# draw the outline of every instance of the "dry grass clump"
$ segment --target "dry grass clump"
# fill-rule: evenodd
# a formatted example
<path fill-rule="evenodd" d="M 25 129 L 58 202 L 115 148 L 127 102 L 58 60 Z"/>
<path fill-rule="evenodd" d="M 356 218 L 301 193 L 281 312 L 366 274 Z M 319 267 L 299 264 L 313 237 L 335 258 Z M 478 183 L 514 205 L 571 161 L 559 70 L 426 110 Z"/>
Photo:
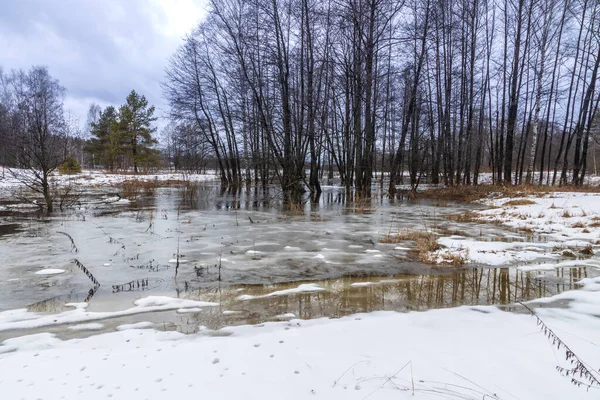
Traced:
<path fill-rule="evenodd" d="M 573 258 L 577 258 L 576 254 L 571 250 L 570 249 L 566 249 L 561 252 L 562 256 L 567 257 Z"/>
<path fill-rule="evenodd" d="M 515 200 L 511 200 L 504 203 L 503 206 L 518 206 L 533 205 L 537 204 L 536 202 L 529 199 L 513 199 Z"/>
<path fill-rule="evenodd" d="M 584 255 L 594 255 L 593 246 L 590 244 L 588 244 L 588 245 L 580 249 L 579 252 Z"/>
<path fill-rule="evenodd" d="M 149 196 L 153 195 L 156 188 L 156 184 L 154 182 L 134 179 L 129 179 L 122 182 L 121 187 L 121 197 L 128 198 L 135 198 L 140 195 L 144 195 Z"/>
<path fill-rule="evenodd" d="M 467 211 L 462 213 L 456 214 L 452 214 L 447 216 L 447 219 L 457 222 L 462 223 L 480 222 L 480 215 L 472 211 Z"/>
<path fill-rule="evenodd" d="M 407 230 L 409 229 L 396 233 L 383 236 L 380 240 L 381 243 L 386 243 L 395 244 L 404 241 L 408 240 L 417 241 L 421 239 L 428 239 L 433 238 L 435 241 L 435 235 L 429 232 L 416 230 Z"/>
<path fill-rule="evenodd" d="M 452 254 L 444 255 L 443 259 L 443 263 L 446 264 L 454 266 L 462 266 L 466 264 L 468 260 L 468 254 L 460 253 L 450 253 Z"/>
<path fill-rule="evenodd" d="M 588 227 L 595 228 L 600 227 L 600 217 L 596 216 L 595 216 L 591 218 L 592 223 L 588 224 Z"/>
<path fill-rule="evenodd" d="M 457 252 L 449 250 L 436 253 L 432 252 L 425 252 L 419 253 L 419 261 L 429 264 L 446 265 L 458 267 L 467 264 L 468 260 L 468 250 L 463 250 L 461 249 Z"/>
<path fill-rule="evenodd" d="M 437 238 L 432 233 L 427 235 L 421 236 L 416 239 L 416 251 L 420 254 L 428 253 L 429 252 L 433 252 L 441 249 L 443 247 L 437 242 Z"/>
<path fill-rule="evenodd" d="M 571 225 L 572 228 L 585 228 L 585 224 L 583 222 L 579 221 L 580 222 L 577 222 Z"/>
<path fill-rule="evenodd" d="M 566 208 L 561 215 L 562 218 L 571 218 L 572 216 Z"/>

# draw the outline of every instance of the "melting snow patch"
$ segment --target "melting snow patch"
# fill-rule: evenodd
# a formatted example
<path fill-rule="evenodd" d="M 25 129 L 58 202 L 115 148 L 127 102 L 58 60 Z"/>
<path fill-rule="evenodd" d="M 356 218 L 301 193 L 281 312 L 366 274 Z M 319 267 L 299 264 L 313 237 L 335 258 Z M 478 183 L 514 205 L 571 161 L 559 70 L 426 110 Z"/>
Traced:
<path fill-rule="evenodd" d="M 96 321 L 110 318 L 126 316 L 155 311 L 166 311 L 187 308 L 213 306 L 217 306 L 219 303 L 213 303 L 183 299 L 172 298 L 164 296 L 151 296 L 134 301 L 135 307 L 120 311 L 104 312 L 90 312 L 76 303 L 76 309 L 62 312 L 57 314 L 46 314 L 30 312 L 26 309 L 13 310 L 0 312 L 0 331 L 19 329 L 23 329 L 34 328 L 81 322 Z"/>
<path fill-rule="evenodd" d="M 88 323 L 86 324 L 80 324 L 72 326 L 69 326 L 68 329 L 74 331 L 87 331 L 100 330 L 104 328 L 104 325 L 100 323 Z"/>
<path fill-rule="evenodd" d="M 176 312 L 180 314 L 193 313 L 197 313 L 202 311 L 202 309 L 197 307 L 192 307 L 194 308 L 186 308 L 178 309 Z"/>
<path fill-rule="evenodd" d="M 286 314 L 281 314 L 276 316 L 277 319 L 281 320 L 285 320 L 289 319 L 296 318 L 296 315 L 293 313 L 284 313 Z"/>
<path fill-rule="evenodd" d="M 179 259 L 179 263 L 181 264 L 186 263 L 189 261 L 184 259 Z M 177 259 L 171 259 L 167 262 L 172 263 L 177 263 Z"/>
<path fill-rule="evenodd" d="M 282 290 L 259 296 L 245 295 L 239 296 L 235 299 L 244 301 L 245 300 L 249 300 L 257 298 L 261 298 L 287 295 L 299 293 L 317 292 L 327 290 L 315 284 L 302 284 L 295 288 Z"/>
<path fill-rule="evenodd" d="M 371 286 L 375 283 L 371 282 L 356 282 L 349 285 L 352 287 L 364 287 Z"/>
<path fill-rule="evenodd" d="M 39 271 L 35 272 L 35 274 L 40 275 L 52 275 L 64 273 L 66 271 L 63 269 L 55 269 L 49 268 L 47 269 L 43 269 Z"/>
<path fill-rule="evenodd" d="M 285 246 L 284 249 L 288 251 L 299 251 L 302 249 L 299 247 L 289 246 Z"/>
<path fill-rule="evenodd" d="M 154 327 L 155 323 L 147 321 L 143 321 L 141 322 L 134 323 L 128 324 L 124 324 L 117 327 L 116 329 L 120 331 L 151 328 Z"/>

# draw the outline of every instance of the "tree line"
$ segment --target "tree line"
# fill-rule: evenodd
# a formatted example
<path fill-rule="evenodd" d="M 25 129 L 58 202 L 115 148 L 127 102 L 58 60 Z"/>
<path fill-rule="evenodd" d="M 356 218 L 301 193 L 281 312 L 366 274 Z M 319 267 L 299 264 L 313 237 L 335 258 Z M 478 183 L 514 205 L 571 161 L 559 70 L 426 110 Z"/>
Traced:
<path fill-rule="evenodd" d="M 448 185 L 479 184 L 481 171 L 492 172 L 494 184 L 583 184 L 588 168 L 588 158 L 600 132 L 598 69 L 600 65 L 600 2 L 589 0 L 212 0 L 205 20 L 191 32 L 170 60 L 163 86 L 173 124 L 168 133 L 172 147 L 183 150 L 190 159 L 200 160 L 208 152 L 214 157 L 222 181 L 230 184 L 279 182 L 286 196 L 297 197 L 305 187 L 318 196 L 322 180 L 336 174 L 349 191 L 353 187 L 360 196 L 370 196 L 373 183 L 386 181 L 389 194 L 394 196 L 398 183 L 409 183 L 413 189 L 423 181 Z"/>
<path fill-rule="evenodd" d="M 111 170 L 115 168 L 127 169 L 131 168 L 137 173 L 138 169 L 158 165 L 159 152 L 155 147 L 157 140 L 151 136 L 156 129 L 152 124 L 155 120 L 153 107 L 149 106 L 146 98 L 132 91 L 126 99 L 126 103 L 117 110 L 113 106 L 102 110 L 98 105 L 92 105 L 88 119 L 88 132 L 82 133 L 78 122 L 64 107 L 65 89 L 58 80 L 52 77 L 46 67 L 35 66 L 27 71 L 17 70 L 6 72 L 0 67 L 0 165 L 9 168 L 9 174 L 20 181 L 26 188 L 42 197 L 44 201 L 36 203 L 48 212 L 54 211 L 57 188 L 52 186 L 52 176 L 55 170 L 65 167 L 65 171 L 78 170 L 86 158 L 91 158 L 90 166 L 99 166 Z M 36 201 L 30 196 L 24 196 L 23 200 Z"/>

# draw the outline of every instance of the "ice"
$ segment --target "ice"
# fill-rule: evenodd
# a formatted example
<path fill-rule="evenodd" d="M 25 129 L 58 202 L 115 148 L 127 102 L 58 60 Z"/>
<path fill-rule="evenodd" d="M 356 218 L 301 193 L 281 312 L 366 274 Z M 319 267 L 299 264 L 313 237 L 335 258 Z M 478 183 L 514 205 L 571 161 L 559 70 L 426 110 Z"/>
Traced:
<path fill-rule="evenodd" d="M 182 299 L 172 298 L 164 296 L 148 296 L 134 302 L 135 307 L 120 311 L 104 312 L 91 312 L 82 307 L 56 314 L 50 315 L 30 312 L 25 309 L 0 312 L 0 331 L 19 329 L 37 328 L 45 326 L 50 326 L 100 320 L 110 318 L 133 315 L 143 313 L 155 311 L 160 311 L 175 310 L 183 308 L 204 307 L 217 306 L 218 303 L 206 302 Z"/>
<path fill-rule="evenodd" d="M 371 282 L 356 282 L 349 285 L 352 287 L 366 287 L 371 286 L 375 283 Z"/>
<path fill-rule="evenodd" d="M 325 289 L 316 284 L 301 284 L 296 288 L 288 289 L 277 291 L 264 295 L 259 296 L 247 295 L 241 295 L 236 298 L 243 301 L 250 300 L 257 298 L 261 298 L 268 297 L 289 295 L 294 294 L 301 293 L 314 292 L 325 291 Z"/>
<path fill-rule="evenodd" d="M 137 323 L 118 325 L 117 330 L 122 331 L 128 330 L 143 329 L 150 328 L 154 327 L 155 324 L 152 322 L 146 321 L 142 321 Z"/>
<path fill-rule="evenodd" d="M 285 320 L 289 319 L 296 318 L 296 315 L 293 313 L 287 313 L 283 314 L 280 314 L 275 317 L 280 320 Z"/>
<path fill-rule="evenodd" d="M 85 324 L 81 324 L 69 326 L 68 329 L 74 331 L 85 331 L 102 330 L 104 327 L 104 325 L 100 323 L 89 323 Z"/>
<path fill-rule="evenodd" d="M 45 269 L 35 272 L 36 275 L 52 275 L 61 274 L 65 272 L 65 270 L 63 269 L 48 268 L 46 269 Z"/>

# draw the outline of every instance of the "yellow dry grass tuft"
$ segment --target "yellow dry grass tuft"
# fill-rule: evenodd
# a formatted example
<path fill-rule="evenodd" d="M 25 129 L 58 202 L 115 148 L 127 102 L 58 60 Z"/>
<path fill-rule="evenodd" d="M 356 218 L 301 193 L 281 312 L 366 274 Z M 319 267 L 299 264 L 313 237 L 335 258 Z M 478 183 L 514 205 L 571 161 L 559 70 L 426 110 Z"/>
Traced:
<path fill-rule="evenodd" d="M 504 203 L 503 206 L 518 206 L 533 205 L 537 204 L 536 202 L 529 199 L 513 199 L 515 200 L 510 200 Z"/>

